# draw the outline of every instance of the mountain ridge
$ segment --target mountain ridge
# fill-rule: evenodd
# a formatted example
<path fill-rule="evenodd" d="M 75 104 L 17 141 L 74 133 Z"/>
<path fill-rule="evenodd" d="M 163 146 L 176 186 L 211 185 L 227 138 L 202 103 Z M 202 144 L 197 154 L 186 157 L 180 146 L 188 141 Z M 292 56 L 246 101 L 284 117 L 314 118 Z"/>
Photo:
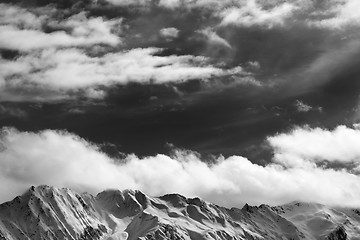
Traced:
<path fill-rule="evenodd" d="M 206 240 L 210 239 L 229 240 L 289 239 L 294 240 L 306 239 L 313 240 L 343 240 L 348 239 L 355 240 L 360 239 L 360 213 L 359 209 L 339 208 L 332 208 L 315 203 L 294 202 L 279 206 L 270 206 L 263 204 L 259 206 L 251 206 L 246 204 L 241 208 L 225 208 L 198 198 L 187 198 L 179 194 L 168 194 L 158 197 L 148 196 L 140 191 L 127 189 L 122 191 L 114 189 L 105 190 L 94 196 L 87 193 L 79 193 L 67 188 L 57 188 L 44 185 L 36 187 L 32 186 L 23 194 L 10 201 L 0 204 L 0 240 L 25 240 L 60 239 L 85 240 L 89 239 L 114 240 L 155 240 L 159 239 L 180 240 Z"/>

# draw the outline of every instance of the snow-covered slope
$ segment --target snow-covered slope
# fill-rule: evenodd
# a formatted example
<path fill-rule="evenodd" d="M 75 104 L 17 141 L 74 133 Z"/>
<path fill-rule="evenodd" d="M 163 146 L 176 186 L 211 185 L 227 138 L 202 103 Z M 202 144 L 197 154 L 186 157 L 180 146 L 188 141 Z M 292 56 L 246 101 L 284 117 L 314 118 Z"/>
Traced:
<path fill-rule="evenodd" d="M 110 190 L 102 192 L 95 196 L 88 194 L 80 194 L 68 189 L 59 189 L 47 186 L 30 187 L 27 192 L 11 201 L 0 205 L 0 240 L 44 239 L 48 240 L 63 239 L 74 239 L 134 240 L 138 239 L 147 240 L 160 239 L 183 240 L 219 240 L 264 239 L 268 240 L 299 239 L 311 240 L 316 239 L 340 240 L 347 239 L 360 239 L 360 212 L 355 209 L 330 208 L 322 205 L 296 202 L 281 206 L 271 207 L 264 205 L 257 207 L 246 205 L 241 209 L 235 208 L 228 209 L 203 201 L 198 198 L 189 198 L 176 194 L 171 194 L 156 198 L 147 196 L 140 191 L 124 190 L 126 191 Z"/>
<path fill-rule="evenodd" d="M 360 240 L 360 212 L 358 209 L 330 208 L 323 205 L 314 203 L 294 202 L 281 206 L 270 208 L 275 212 L 292 222 L 300 231 L 304 233 L 306 239 L 356 239 Z"/>

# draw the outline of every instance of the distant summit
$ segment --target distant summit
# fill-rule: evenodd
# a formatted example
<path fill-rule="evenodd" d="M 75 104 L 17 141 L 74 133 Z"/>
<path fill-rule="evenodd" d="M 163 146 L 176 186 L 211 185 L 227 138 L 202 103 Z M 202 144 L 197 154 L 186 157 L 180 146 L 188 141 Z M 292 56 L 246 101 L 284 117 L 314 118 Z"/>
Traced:
<path fill-rule="evenodd" d="M 360 211 L 356 209 L 337 209 L 318 204 L 295 202 L 281 206 L 270 207 L 266 205 L 254 206 L 245 205 L 242 209 L 234 208 L 229 209 L 206 202 L 198 198 L 189 198 L 176 194 L 170 194 L 159 197 L 150 197 L 140 191 L 126 190 L 106 190 L 94 196 L 84 193 L 80 193 L 64 188 L 60 189 L 48 186 L 32 187 L 22 195 L 10 201 L 0 205 L 0 240 L 56 240 L 60 239 L 83 240 L 133 240 L 137 239 L 148 240 L 206 240 L 210 239 L 223 240 L 258 240 L 262 239 L 271 240 L 287 239 L 296 240 L 304 239 L 309 240 L 331 240 L 360 239 Z"/>

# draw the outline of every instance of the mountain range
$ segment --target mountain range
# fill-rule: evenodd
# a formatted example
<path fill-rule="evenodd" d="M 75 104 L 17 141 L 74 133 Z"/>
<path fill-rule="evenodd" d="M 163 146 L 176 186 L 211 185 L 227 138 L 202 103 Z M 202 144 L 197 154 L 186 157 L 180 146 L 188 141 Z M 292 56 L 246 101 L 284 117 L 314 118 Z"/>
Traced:
<path fill-rule="evenodd" d="M 169 194 L 159 197 L 148 196 L 140 191 L 128 190 L 106 190 L 94 196 L 88 193 L 79 193 L 67 188 L 57 188 L 43 185 L 29 188 L 24 194 L 0 205 L 0 240 L 79 240 L 163 240 L 167 239 L 172 240 L 270 240 L 331 240 L 360 239 L 360 211 L 355 209 L 325 206 L 315 203 L 294 202 L 279 206 L 270 206 L 266 205 L 252 206 L 246 204 L 241 208 L 226 208 L 202 200 L 198 198 L 187 198 L 178 194 Z"/>

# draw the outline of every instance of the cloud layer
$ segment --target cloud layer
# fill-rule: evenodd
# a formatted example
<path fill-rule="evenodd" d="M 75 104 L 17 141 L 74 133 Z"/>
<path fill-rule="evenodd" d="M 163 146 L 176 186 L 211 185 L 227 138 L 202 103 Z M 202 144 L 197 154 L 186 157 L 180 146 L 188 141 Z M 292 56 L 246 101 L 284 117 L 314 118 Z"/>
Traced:
<path fill-rule="evenodd" d="M 350 25 L 354 26 L 359 24 L 359 13 L 360 5 L 357 0 L 332 0 L 326 1 L 312 0 L 308 1 L 298 0 L 285 1 L 277 0 L 270 1 L 262 0 L 242 0 L 238 1 L 226 0 L 222 1 L 206 0 L 200 0 L 190 1 L 186 0 L 156 1 L 151 0 L 139 1 L 106 0 L 110 3 L 116 6 L 129 7 L 140 7 L 146 11 L 152 7 L 158 7 L 172 10 L 177 9 L 185 10 L 194 9 L 202 9 L 210 12 L 220 20 L 220 25 L 231 25 L 248 27 L 251 26 L 262 26 L 267 28 L 278 27 L 283 27 L 296 22 L 301 22 L 309 26 L 330 28 L 334 29 Z"/>
<path fill-rule="evenodd" d="M 1 145 L 0 160 L 1 201 L 8 200 L 15 195 L 20 193 L 31 185 L 46 184 L 62 187 L 66 186 L 82 191 L 96 192 L 108 188 L 128 188 L 139 189 L 151 195 L 158 195 L 175 192 L 190 196 L 199 196 L 209 201 L 228 206 L 240 206 L 246 202 L 253 204 L 267 203 L 272 204 L 280 204 L 295 200 L 319 202 L 325 204 L 360 207 L 360 178 L 346 170 L 337 170 L 309 165 L 292 164 L 293 158 L 288 158 L 286 163 L 278 160 L 279 156 L 275 156 L 275 162 L 264 166 L 257 165 L 240 156 L 234 156 L 227 158 L 220 157 L 212 164 L 208 164 L 201 160 L 196 153 L 189 151 L 177 151 L 171 156 L 159 154 L 154 156 L 139 158 L 134 155 L 129 155 L 123 159 L 112 159 L 98 149 L 96 145 L 90 143 L 76 135 L 63 131 L 46 130 L 39 132 L 20 132 L 13 128 L 2 128 L 0 141 Z M 360 130 L 340 127 L 333 132 L 319 129 L 297 130 L 293 133 L 280 135 L 270 138 L 270 144 L 275 147 L 276 154 L 297 154 L 303 157 L 303 161 L 316 162 L 319 156 L 324 157 L 331 156 L 330 160 L 336 160 L 342 163 L 346 163 L 358 155 L 358 149 L 354 148 L 354 144 L 347 146 L 346 141 L 342 144 L 338 143 L 339 138 L 351 135 L 353 140 L 360 137 Z M 319 146 L 319 150 L 305 149 L 297 149 L 306 146 L 301 143 L 303 134 L 313 134 L 314 144 L 313 149 Z M 283 141 L 285 137 L 291 138 L 293 146 L 289 146 Z M 324 140 L 324 136 L 327 140 L 323 145 L 317 140 Z M 309 151 L 308 155 L 300 154 Z M 328 154 L 328 146 L 332 149 Z"/>
<path fill-rule="evenodd" d="M 39 49 L 44 49 L 52 47 L 87 46 L 98 44 L 105 44 L 113 46 L 120 44 L 121 40 L 117 35 L 112 32 L 115 27 L 119 27 L 121 23 L 121 19 L 115 20 L 105 20 L 101 17 L 91 18 L 87 18 L 85 11 L 75 14 L 68 18 L 59 20 L 49 15 L 42 15 L 33 13 L 20 7 L 4 4 L 0 4 L 0 22 L 3 24 L 0 27 L 0 48 L 22 51 L 29 51 Z M 44 32 L 45 27 L 52 30 L 49 32 Z M 49 13 L 54 12 L 54 9 L 49 9 Z"/>
<path fill-rule="evenodd" d="M 260 0 L 240 1 L 220 1 L 207 0 L 185 1 L 124 1 L 110 0 L 99 3 L 82 3 L 84 7 L 69 6 L 69 9 L 62 9 L 55 3 L 43 6 L 14 4 L 0 4 L 0 44 L 1 58 L 0 85 L 1 101 L 55 101 L 85 98 L 104 98 L 108 89 L 117 85 L 125 85 L 130 82 L 163 84 L 168 83 L 177 83 L 195 79 L 223 81 L 219 77 L 225 76 L 229 79 L 240 79 L 238 70 L 245 68 L 249 62 L 257 62 L 261 68 L 248 68 L 252 74 L 264 74 L 263 80 L 280 82 L 283 77 L 287 85 L 295 85 L 289 79 L 302 77 L 293 89 L 302 89 L 309 85 L 320 85 L 329 80 L 334 65 L 344 67 L 334 59 L 334 55 L 341 55 L 342 62 L 348 63 L 358 51 L 358 38 L 352 29 L 358 27 L 357 14 L 359 5 L 355 0 L 347 1 L 332 0 L 325 3 L 294 0 L 285 2 L 277 0 L 269 2 Z M 310 61 L 302 61 L 297 50 L 298 44 L 292 40 L 293 32 L 300 32 L 300 36 L 308 36 L 308 31 L 320 30 L 318 34 L 321 39 L 330 39 L 324 47 L 313 44 L 304 46 L 303 54 L 311 56 Z M 285 55 L 273 52 L 281 52 L 274 47 L 280 41 L 291 49 L 284 49 Z M 330 41 L 345 33 L 345 39 L 339 46 Z M 285 70 L 278 79 L 273 80 L 279 70 Z M 282 34 L 289 35 L 290 39 L 282 39 Z M 309 36 L 304 41 L 314 41 L 313 37 Z M 272 41 L 272 34 L 280 35 Z M 245 29 L 252 29 L 254 36 Z M 10 50 L 12 57 L 5 57 Z M 322 31 L 326 32 L 325 36 L 320 36 Z M 300 58 L 289 61 L 286 58 Z M 148 21 L 156 16 L 156 21 Z"/>
<path fill-rule="evenodd" d="M 268 138 L 269 143 L 275 150 L 275 161 L 289 167 L 300 167 L 305 165 L 308 163 L 320 163 L 325 161 L 343 164 L 355 164 L 360 167 L 360 151 L 358 144 L 360 141 L 360 133 L 359 129 L 355 129 L 344 126 L 338 126 L 332 131 L 320 128 L 295 128 L 291 133 L 281 134 Z"/>
<path fill-rule="evenodd" d="M 121 17 L 109 19 L 92 16 L 84 10 L 71 14 L 65 17 L 61 15 L 67 14 L 55 8 L 51 5 L 41 8 L 32 8 L 26 9 L 18 6 L 7 4 L 1 4 L 0 17 L 0 50 L 13 51 L 14 57 L 0 59 L 0 101 L 56 101 L 81 98 L 100 99 L 104 97 L 108 88 L 117 85 L 125 85 L 131 82 L 150 84 L 178 83 L 190 80 L 207 80 L 215 77 L 232 76 L 239 76 L 242 72 L 242 67 L 226 68 L 212 65 L 207 57 L 188 54 L 172 55 L 162 54 L 166 49 L 151 47 L 140 48 L 123 46 L 122 28 L 128 28 Z M 161 28 L 157 34 L 168 41 L 178 37 L 179 30 L 173 27 Z M 214 33 L 210 39 L 227 43 Z"/>
<path fill-rule="evenodd" d="M 14 61 L 5 60 L 1 61 L 0 72 L 0 91 L 3 87 L 3 91 L 25 87 L 29 89 L 47 89 L 54 92 L 62 97 L 67 97 L 62 92 L 86 92 L 85 96 L 91 98 L 97 98 L 97 95 L 87 94 L 98 90 L 97 87 L 106 87 L 117 84 L 124 85 L 130 82 L 162 84 L 172 82 L 181 82 L 193 79 L 200 79 L 205 80 L 215 76 L 219 77 L 224 76 L 235 76 L 242 73 L 241 67 L 225 70 L 206 64 L 206 59 L 203 57 L 195 57 L 190 55 L 184 56 L 155 56 L 162 51 L 156 48 L 134 49 L 127 51 L 114 53 L 110 53 L 97 57 L 92 57 L 86 54 L 81 50 L 73 48 L 68 49 L 51 49 L 35 52 L 18 58 Z M 42 96 L 39 94 L 36 99 L 41 101 L 41 97 L 48 100 L 47 94 Z M 16 101 L 16 96 L 12 99 Z"/>

